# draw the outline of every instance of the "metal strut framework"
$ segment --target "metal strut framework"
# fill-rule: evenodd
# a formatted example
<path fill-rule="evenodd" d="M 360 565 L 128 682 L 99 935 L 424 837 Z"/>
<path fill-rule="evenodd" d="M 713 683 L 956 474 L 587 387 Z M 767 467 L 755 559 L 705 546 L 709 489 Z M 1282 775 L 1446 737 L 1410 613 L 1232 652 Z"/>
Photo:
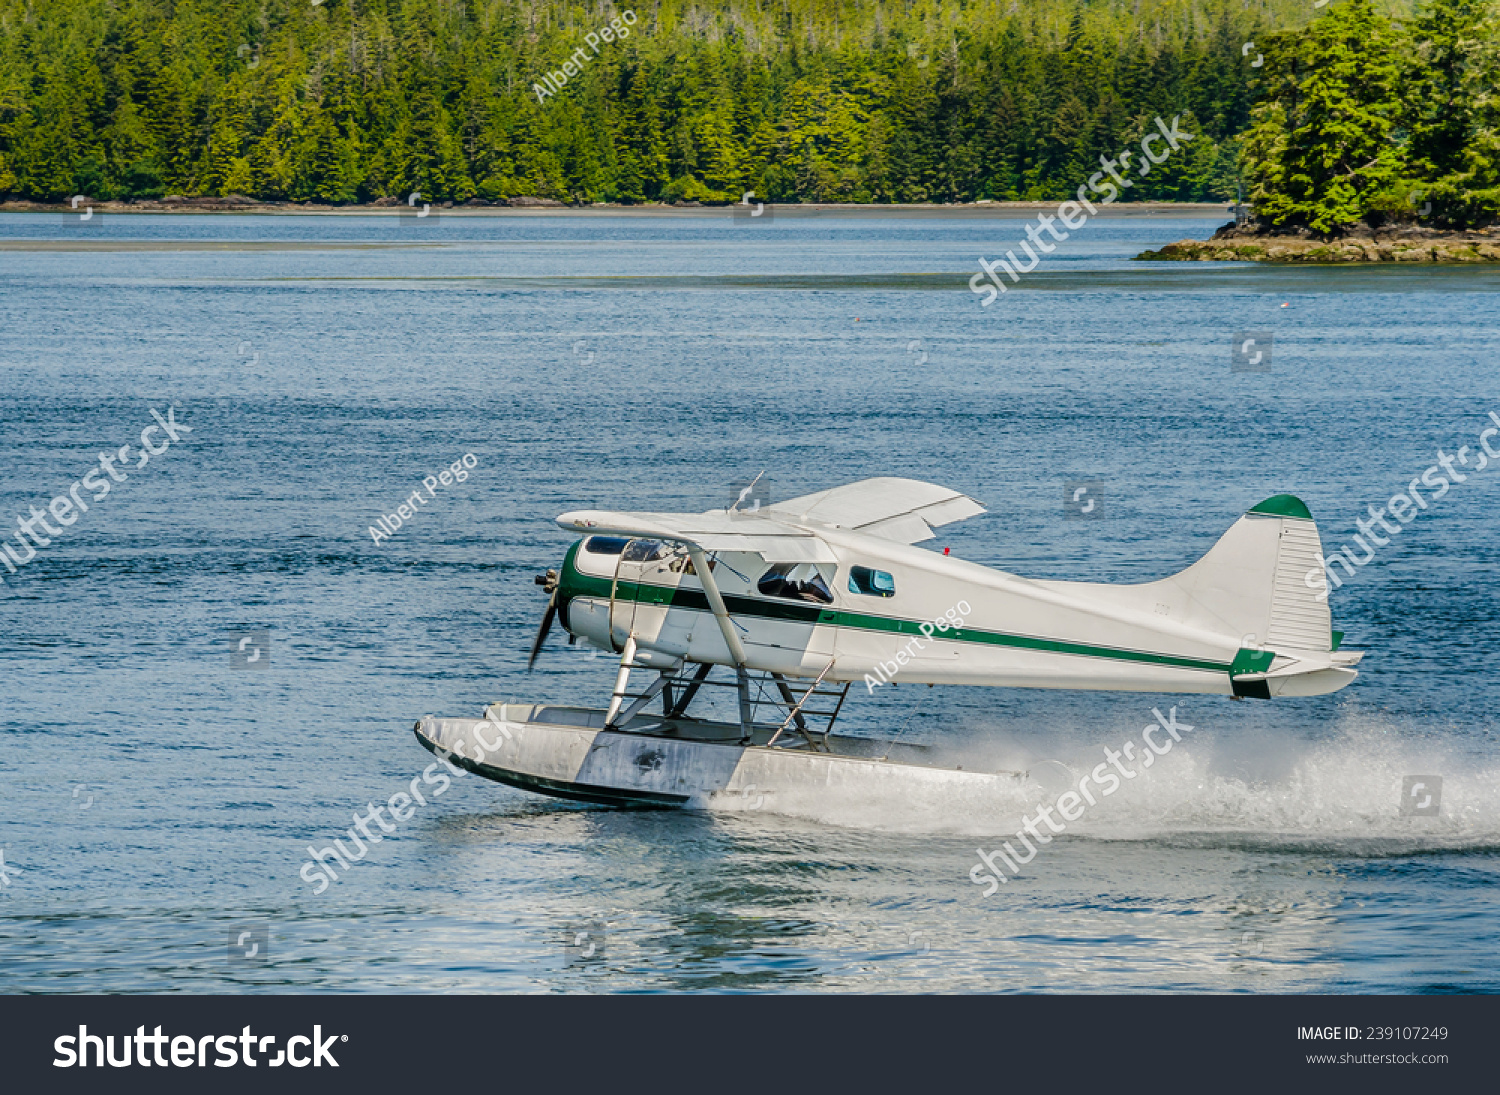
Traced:
<path fill-rule="evenodd" d="M 631 670 L 652 668 L 633 661 L 635 646 L 633 635 L 627 641 L 606 717 L 606 729 L 621 731 L 658 696 L 662 699 L 662 719 L 691 721 L 688 708 L 704 687 L 734 688 L 739 700 L 740 744 L 750 744 L 758 733 L 767 739 L 764 744 L 792 745 L 784 736 L 791 729 L 802 739 L 793 746 L 827 752 L 829 736 L 850 687 L 849 683 L 822 686 L 831 664 L 813 681 L 771 673 L 737 669 L 733 680 L 710 680 L 713 664 L 686 663 L 672 670 L 657 670 L 658 676 L 640 692 L 631 692 L 629 683 Z M 808 706 L 818 696 L 819 708 Z"/>
<path fill-rule="evenodd" d="M 768 747 L 773 746 L 790 724 L 795 723 L 798 731 L 812 748 L 818 747 L 807 727 L 804 717 L 803 709 L 808 699 L 814 695 L 830 695 L 832 692 L 819 692 L 819 687 L 834 664 L 831 659 L 811 685 L 798 697 L 780 674 L 771 674 L 784 701 L 790 708 L 789 713 L 768 742 Z M 839 698 L 838 705 L 830 715 L 829 730 L 841 707 L 848 688 L 848 683 L 838 692 Z M 826 751 L 828 730 L 824 730 L 822 747 Z"/>

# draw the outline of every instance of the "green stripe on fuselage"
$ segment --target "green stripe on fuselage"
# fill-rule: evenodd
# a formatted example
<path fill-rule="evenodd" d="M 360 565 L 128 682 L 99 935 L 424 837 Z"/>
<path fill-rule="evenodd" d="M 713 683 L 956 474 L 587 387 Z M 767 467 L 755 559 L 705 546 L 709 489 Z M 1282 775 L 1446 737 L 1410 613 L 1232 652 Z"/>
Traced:
<path fill-rule="evenodd" d="M 1100 646 L 968 628 L 947 630 L 931 637 L 954 641 L 1228 673 L 1231 667 L 1230 663 Z M 723 599 L 731 615 L 736 616 L 856 629 L 922 637 L 921 621 L 879 616 L 792 602 L 784 603 L 726 594 Z M 652 584 L 620 581 L 616 593 L 620 600 L 711 613 L 706 596 L 701 590 L 657 586 Z M 559 590 L 560 606 L 581 595 L 609 600 L 614 582 L 579 572 L 573 563 L 579 546 L 575 544 L 565 559 Z"/>

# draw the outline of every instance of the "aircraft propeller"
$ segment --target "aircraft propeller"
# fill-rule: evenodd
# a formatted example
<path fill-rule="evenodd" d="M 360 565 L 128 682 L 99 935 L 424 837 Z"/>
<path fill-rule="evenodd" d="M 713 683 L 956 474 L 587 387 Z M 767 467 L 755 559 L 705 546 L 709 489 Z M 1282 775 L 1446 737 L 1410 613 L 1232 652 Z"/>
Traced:
<path fill-rule="evenodd" d="M 549 594 L 549 599 L 540 625 L 530 651 L 526 670 L 531 670 L 546 639 L 556 616 L 556 591 L 559 577 L 556 569 L 548 569 L 545 574 L 534 576 L 535 584 L 543 587 Z"/>

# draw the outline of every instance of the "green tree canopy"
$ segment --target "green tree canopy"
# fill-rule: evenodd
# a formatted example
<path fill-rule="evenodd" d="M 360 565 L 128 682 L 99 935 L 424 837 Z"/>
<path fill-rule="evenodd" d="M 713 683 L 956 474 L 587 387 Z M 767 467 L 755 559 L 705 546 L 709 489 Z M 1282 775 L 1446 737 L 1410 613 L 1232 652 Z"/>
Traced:
<path fill-rule="evenodd" d="M 1123 195 L 1126 200 L 1232 198 L 1237 139 L 1249 124 L 1254 70 L 1241 45 L 1312 17 L 1306 0 L 658 0 L 634 7 L 598 0 L 0 0 L 0 194 L 55 199 L 81 192 L 100 198 L 243 193 L 266 199 L 341 203 L 420 191 L 427 201 L 533 196 L 582 201 L 737 200 L 745 189 L 776 201 L 925 201 L 1062 199 L 1159 115 L 1192 117 L 1195 143 Z M 1397 120 L 1386 96 L 1412 84 L 1382 70 L 1378 93 L 1323 86 L 1316 111 L 1287 110 L 1311 143 L 1279 170 L 1306 195 L 1327 183 L 1337 190 L 1327 217 L 1339 217 L 1381 186 L 1388 163 L 1316 162 L 1327 140 L 1357 141 L 1373 155 Z M 1367 0 L 1335 0 L 1336 32 L 1320 30 L 1309 49 L 1335 67 L 1369 55 L 1361 28 L 1383 29 Z M 1451 113 L 1426 114 L 1422 154 L 1439 170 L 1491 177 L 1495 157 L 1471 141 L 1457 158 L 1438 155 L 1450 143 Z M 1438 68 L 1428 93 L 1476 95 L 1471 51 L 1462 35 L 1433 41 Z M 1493 133 L 1493 96 L 1471 102 L 1465 127 Z M 548 78 L 572 64 L 563 85 Z"/>
<path fill-rule="evenodd" d="M 1263 99 L 1256 105 L 1245 141 L 1245 165 L 1254 212 L 1263 223 L 1333 235 L 1358 223 L 1409 220 L 1431 213 L 1434 225 L 1461 227 L 1485 223 L 1500 217 L 1500 160 L 1496 156 L 1496 20 L 1488 0 L 1427 0 L 1411 20 L 1395 20 L 1380 13 L 1370 0 L 1343 0 L 1304 29 L 1267 36 Z"/>

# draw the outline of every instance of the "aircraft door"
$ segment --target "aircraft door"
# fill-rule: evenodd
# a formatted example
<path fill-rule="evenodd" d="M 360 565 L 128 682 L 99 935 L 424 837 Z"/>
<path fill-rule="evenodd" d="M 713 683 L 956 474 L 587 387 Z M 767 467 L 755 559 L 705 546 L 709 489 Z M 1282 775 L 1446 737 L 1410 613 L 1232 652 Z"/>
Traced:
<path fill-rule="evenodd" d="M 675 548 L 653 539 L 631 539 L 617 559 L 610 601 L 610 637 L 615 650 L 622 650 L 627 637 L 634 633 L 638 643 L 672 656 L 679 656 L 687 651 L 693 613 L 672 606 L 673 597 L 679 584 L 686 556 L 685 549 Z"/>

